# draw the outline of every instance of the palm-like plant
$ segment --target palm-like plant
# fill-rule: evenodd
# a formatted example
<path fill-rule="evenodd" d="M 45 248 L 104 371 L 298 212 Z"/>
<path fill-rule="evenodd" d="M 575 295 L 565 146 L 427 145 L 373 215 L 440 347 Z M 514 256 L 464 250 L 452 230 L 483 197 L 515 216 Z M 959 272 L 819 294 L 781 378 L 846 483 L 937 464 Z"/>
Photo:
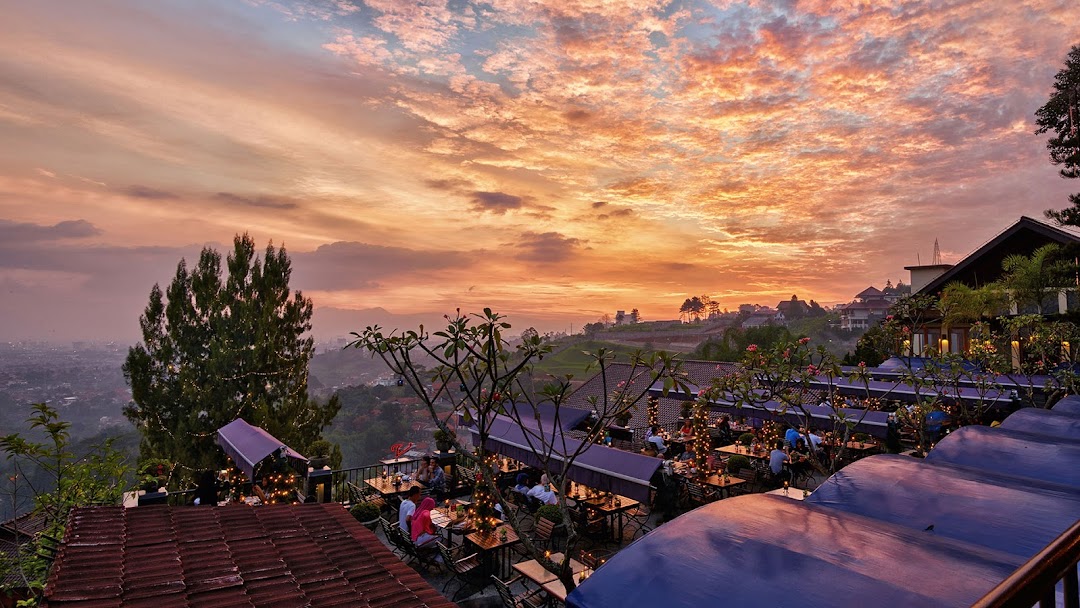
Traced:
<path fill-rule="evenodd" d="M 1073 262 L 1062 257 L 1063 250 L 1059 245 L 1051 243 L 1036 249 L 1030 257 L 1017 254 L 1007 256 L 1002 263 L 1004 273 L 999 282 L 1002 288 L 1010 291 L 1012 299 L 1016 302 L 1018 309 L 1026 305 L 1034 305 L 1037 313 L 1041 315 L 1050 291 L 1069 285 L 1071 277 L 1075 271 Z"/>

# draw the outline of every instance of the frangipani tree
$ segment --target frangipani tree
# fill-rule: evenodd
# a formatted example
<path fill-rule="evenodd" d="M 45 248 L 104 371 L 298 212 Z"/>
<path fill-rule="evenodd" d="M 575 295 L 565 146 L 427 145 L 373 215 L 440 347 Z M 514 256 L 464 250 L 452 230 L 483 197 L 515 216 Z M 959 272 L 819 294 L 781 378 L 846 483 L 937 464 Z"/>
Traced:
<path fill-rule="evenodd" d="M 498 486 L 493 468 L 478 465 L 479 482 L 490 488 L 528 552 L 558 576 L 569 591 L 577 585 L 568 563 L 579 537 L 567 504 L 569 481 L 564 473 L 585 450 L 602 439 L 609 423 L 641 401 L 657 381 L 667 389 L 686 390 L 678 361 L 668 353 L 632 354 L 629 380 L 617 382 L 609 378 L 608 369 L 615 355 L 603 349 L 588 353 L 601 379 L 603 396 L 590 402 L 595 414 L 582 433 L 583 441 L 575 447 L 551 439 L 556 433 L 536 431 L 543 425 L 560 426 L 563 403 L 571 391 L 570 376 L 562 377 L 536 391 L 532 390 L 531 365 L 552 351 L 539 335 L 527 335 L 513 348 L 503 334 L 511 328 L 504 316 L 485 308 L 482 314 L 446 316 L 447 328 L 432 333 L 423 329 L 385 333 L 376 325 L 356 334 L 350 346 L 366 350 L 379 357 L 414 390 L 439 428 L 447 433 L 457 453 L 468 453 L 470 447 L 452 431 L 450 422 L 458 417 L 471 427 L 477 439 L 471 456 L 481 465 L 491 453 L 491 431 L 499 416 L 508 417 L 522 427 L 526 438 L 552 485 L 558 489 L 558 505 L 567 529 L 567 549 L 560 563 L 554 563 L 524 532 L 522 519 Z M 541 403 L 554 413 L 554 420 L 540 421 Z M 422 357 L 435 360 L 435 368 L 423 369 L 416 361 Z M 441 410 L 438 403 L 449 400 L 452 405 L 450 411 Z"/>

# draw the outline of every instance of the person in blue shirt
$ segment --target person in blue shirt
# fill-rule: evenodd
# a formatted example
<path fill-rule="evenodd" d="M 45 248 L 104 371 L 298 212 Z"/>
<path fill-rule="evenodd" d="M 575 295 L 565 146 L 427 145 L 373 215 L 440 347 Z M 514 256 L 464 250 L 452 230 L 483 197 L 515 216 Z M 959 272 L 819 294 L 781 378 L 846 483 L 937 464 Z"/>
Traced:
<path fill-rule="evenodd" d="M 789 427 L 785 433 L 784 438 L 787 444 L 791 446 L 795 446 L 798 440 L 801 436 L 800 429 L 796 429 L 795 427 Z"/>

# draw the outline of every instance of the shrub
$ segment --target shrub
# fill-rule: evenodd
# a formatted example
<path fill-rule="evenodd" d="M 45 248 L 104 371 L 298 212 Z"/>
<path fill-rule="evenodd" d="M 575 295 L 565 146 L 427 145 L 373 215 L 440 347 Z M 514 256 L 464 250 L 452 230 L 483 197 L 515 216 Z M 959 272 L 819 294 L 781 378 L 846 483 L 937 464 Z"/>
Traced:
<path fill-rule="evenodd" d="M 749 446 L 753 443 L 756 438 L 753 433 L 748 432 L 740 435 L 738 441 L 744 446 Z"/>
<path fill-rule="evenodd" d="M 859 432 L 852 435 L 852 440 L 856 442 L 867 442 L 870 436 L 865 433 Z"/>
<path fill-rule="evenodd" d="M 751 468 L 751 463 L 747 457 L 740 455 L 732 455 L 727 461 L 726 469 L 729 473 L 734 474 L 741 470 Z"/>
<path fill-rule="evenodd" d="M 557 525 L 561 524 L 563 521 L 563 514 L 556 505 L 543 505 L 536 511 L 536 518 L 545 518 Z"/>
<path fill-rule="evenodd" d="M 351 507 L 350 512 L 354 518 L 362 522 L 371 521 L 376 519 L 381 515 L 381 510 L 378 505 L 370 502 L 361 502 Z"/>

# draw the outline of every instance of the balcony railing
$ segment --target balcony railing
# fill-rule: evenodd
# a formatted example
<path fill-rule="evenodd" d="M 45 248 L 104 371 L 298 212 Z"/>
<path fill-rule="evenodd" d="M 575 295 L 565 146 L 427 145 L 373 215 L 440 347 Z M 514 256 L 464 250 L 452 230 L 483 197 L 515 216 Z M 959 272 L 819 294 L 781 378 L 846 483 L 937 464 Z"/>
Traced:
<path fill-rule="evenodd" d="M 1063 583 L 1063 599 L 1065 608 L 1078 608 L 1080 601 L 1078 593 L 1077 565 L 1080 560 L 1080 521 L 1078 521 L 1045 548 L 1026 562 L 1011 575 L 974 604 L 972 608 L 1028 608 L 1038 603 L 1041 608 L 1056 607 L 1056 589 L 1058 581 Z"/>

